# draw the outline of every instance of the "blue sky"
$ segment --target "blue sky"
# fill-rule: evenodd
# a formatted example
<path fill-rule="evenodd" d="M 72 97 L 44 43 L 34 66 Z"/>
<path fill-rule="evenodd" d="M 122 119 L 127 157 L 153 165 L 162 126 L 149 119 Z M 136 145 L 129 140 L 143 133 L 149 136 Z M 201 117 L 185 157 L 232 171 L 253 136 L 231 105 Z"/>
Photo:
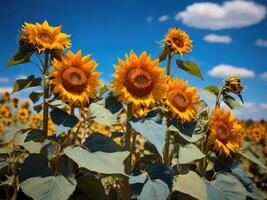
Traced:
<path fill-rule="evenodd" d="M 7 61 L 18 48 L 16 41 L 19 29 L 24 22 L 36 23 L 48 20 L 50 25 L 62 25 L 64 33 L 71 34 L 72 45 L 71 50 L 75 52 L 81 49 L 84 54 L 90 54 L 99 64 L 98 70 L 103 72 L 102 79 L 106 81 L 112 80 L 113 64 L 117 64 L 117 58 L 122 57 L 132 49 L 138 54 L 145 50 L 155 58 L 161 50 L 157 42 L 163 38 L 169 27 L 176 27 L 185 30 L 193 41 L 193 48 L 191 53 L 182 59 L 187 60 L 195 60 L 200 66 L 204 75 L 205 82 L 177 70 L 177 75 L 188 80 L 190 85 L 194 85 L 200 88 L 212 84 L 220 84 L 225 74 L 234 72 L 243 76 L 246 87 L 244 97 L 247 107 L 236 112 L 237 116 L 241 118 L 267 119 L 267 94 L 266 90 L 267 82 L 267 21 L 266 10 L 267 0 L 250 1 L 246 0 L 240 1 L 198 1 L 188 0 L 184 1 L 176 0 L 160 0 L 156 1 L 146 0 L 96 0 L 84 1 L 70 0 L 66 1 L 60 0 L 56 1 L 48 0 L 44 1 L 36 0 L 13 1 L 0 0 L 0 25 L 1 29 L 0 46 L 0 92 L 11 87 L 14 80 L 18 77 L 33 74 L 39 75 L 38 71 L 34 65 L 30 64 L 20 65 L 8 68 L 4 66 Z M 174 61 L 171 69 L 175 69 Z M 23 98 L 24 93 L 18 95 Z M 164 67 L 165 63 L 159 64 Z"/>

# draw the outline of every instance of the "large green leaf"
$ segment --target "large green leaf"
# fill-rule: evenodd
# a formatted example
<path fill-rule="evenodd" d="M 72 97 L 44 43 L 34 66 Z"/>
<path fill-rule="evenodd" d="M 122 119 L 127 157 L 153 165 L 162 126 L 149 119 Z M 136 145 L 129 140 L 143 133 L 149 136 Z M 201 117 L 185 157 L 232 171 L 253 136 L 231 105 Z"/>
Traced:
<path fill-rule="evenodd" d="M 186 164 L 191 162 L 202 158 L 206 156 L 199 150 L 199 149 L 196 145 L 192 144 L 186 144 L 185 146 L 181 145 L 179 149 L 179 163 L 182 164 Z"/>
<path fill-rule="evenodd" d="M 207 183 L 208 199 L 229 200 L 234 200 L 232 199 L 239 200 L 245 200 L 247 195 L 246 192 L 247 194 L 245 187 L 239 181 L 239 180 L 229 173 L 220 173 L 218 174 L 217 174 L 214 181 Z"/>
<path fill-rule="evenodd" d="M 109 126 L 117 123 L 117 115 L 111 113 L 110 110 L 109 110 L 105 108 L 105 104 L 104 100 L 103 100 L 93 103 L 90 104 L 88 112 L 88 117 L 93 119 L 96 122 L 103 125 Z"/>
<path fill-rule="evenodd" d="M 40 86 L 42 81 L 42 79 L 40 78 L 35 78 L 35 76 L 33 75 L 31 75 L 25 79 L 19 79 L 15 81 L 13 85 L 13 89 L 12 93 L 14 93 L 24 89 L 33 87 Z"/>
<path fill-rule="evenodd" d="M 239 102 L 233 97 L 229 95 L 224 95 L 226 96 L 223 96 L 222 100 L 229 108 L 233 109 L 237 109 L 244 108 L 244 105 L 243 105 Z"/>
<path fill-rule="evenodd" d="M 5 157 L 0 157 L 0 170 L 7 166 L 8 166 L 7 158 Z"/>
<path fill-rule="evenodd" d="M 29 96 L 33 103 L 36 103 L 40 98 L 41 97 L 43 96 L 43 92 L 35 92 L 33 91 Z"/>
<path fill-rule="evenodd" d="M 68 114 L 67 112 L 62 110 L 56 109 L 55 109 L 50 112 L 50 114 L 51 118 L 56 127 L 56 136 L 58 136 L 63 132 L 67 131 L 76 125 L 78 122 L 79 121 L 77 117 L 73 115 Z"/>
<path fill-rule="evenodd" d="M 176 190 L 189 195 L 197 199 L 205 200 L 209 199 L 207 197 L 207 192 L 206 185 L 202 178 L 193 171 L 190 171 L 186 174 L 180 174 L 177 176 L 175 176 L 174 181 L 173 190 Z"/>
<path fill-rule="evenodd" d="M 219 95 L 220 89 L 215 85 L 212 85 L 202 88 L 202 92 L 204 95 L 205 96 L 208 98 L 212 99 L 216 98 L 217 95 L 218 97 L 218 93 Z"/>
<path fill-rule="evenodd" d="M 21 132 L 22 130 L 27 128 L 28 127 L 24 124 L 22 124 L 18 122 L 18 123 L 11 125 L 13 126 L 6 127 L 4 131 L 0 136 L 0 144 L 2 144 L 10 142 L 15 137 L 17 133 Z"/>
<path fill-rule="evenodd" d="M 191 74 L 198 77 L 203 80 L 204 80 L 203 76 L 199 67 L 198 64 L 192 61 L 185 62 L 181 60 L 177 60 L 176 63 L 179 68 L 182 69 L 190 74 Z"/>
<path fill-rule="evenodd" d="M 146 200 L 150 199 L 157 200 L 166 200 L 168 197 L 170 193 L 170 191 L 167 184 L 163 181 L 158 179 L 154 180 L 150 180 L 150 178 L 145 184 L 141 192 L 137 197 L 138 200 Z"/>
<path fill-rule="evenodd" d="M 25 63 L 30 61 L 30 58 L 34 51 L 28 51 L 23 49 L 19 49 L 21 50 L 18 50 L 8 62 L 6 65 L 6 66 L 10 66 L 20 64 Z"/>
<path fill-rule="evenodd" d="M 163 156 L 163 152 L 165 141 L 166 127 L 167 129 L 166 123 L 159 115 L 154 112 L 151 112 L 144 118 L 139 119 L 133 118 L 129 121 L 133 129 L 137 132 L 141 134 L 151 143 L 157 148 L 158 153 L 162 156 Z"/>
<path fill-rule="evenodd" d="M 168 52 L 167 48 L 164 48 L 160 54 L 159 53 L 158 58 L 160 62 L 166 60 L 167 54 L 168 56 Z"/>
<path fill-rule="evenodd" d="M 29 196 L 35 200 L 67 200 L 71 194 L 72 194 L 75 189 L 76 185 L 76 180 L 74 176 L 70 176 L 67 178 L 60 174 L 55 174 L 54 176 L 42 177 L 33 177 L 26 180 L 20 184 L 20 186 L 25 194 Z"/>
<path fill-rule="evenodd" d="M 100 151 L 94 152 L 93 153 L 81 147 L 68 146 L 68 147 L 64 149 L 64 153 L 75 162 L 77 163 L 79 167 L 83 167 L 89 170 L 105 174 L 121 174 L 125 175 L 124 168 L 124 160 L 128 157 L 129 153 L 128 151 L 121 151 L 109 153 Z"/>

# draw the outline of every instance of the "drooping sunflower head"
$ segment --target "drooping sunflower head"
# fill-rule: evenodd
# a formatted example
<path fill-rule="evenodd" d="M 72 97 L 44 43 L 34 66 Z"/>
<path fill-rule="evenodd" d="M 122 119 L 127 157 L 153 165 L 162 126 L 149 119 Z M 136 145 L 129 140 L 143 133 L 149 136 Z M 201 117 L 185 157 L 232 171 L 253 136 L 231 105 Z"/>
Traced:
<path fill-rule="evenodd" d="M 189 122 L 193 120 L 196 117 L 197 113 L 197 109 L 200 102 L 200 97 L 198 93 L 196 91 L 196 87 L 189 87 L 187 81 L 185 81 L 178 79 L 169 79 L 168 82 L 168 88 L 165 101 L 168 108 L 168 109 L 172 115 L 172 117 L 184 123 L 185 122 Z"/>
<path fill-rule="evenodd" d="M 21 121 L 25 123 L 27 121 L 29 117 L 29 113 L 28 109 L 24 108 L 20 108 L 18 111 L 18 117 Z"/>
<path fill-rule="evenodd" d="M 240 94 L 243 90 L 244 87 L 241 81 L 240 77 L 233 75 L 228 77 L 225 80 L 225 87 L 227 90 L 228 91 L 236 94 Z"/>
<path fill-rule="evenodd" d="M 95 61 L 90 59 L 90 54 L 83 57 L 81 51 L 79 51 L 75 54 L 70 51 L 68 51 L 66 55 L 60 60 L 54 59 L 52 62 L 52 66 L 54 66 L 54 70 L 50 72 L 54 78 L 52 82 L 54 86 L 53 92 L 60 95 L 62 100 L 67 102 L 71 105 L 76 106 L 82 106 L 88 103 L 90 98 L 96 98 L 97 94 L 96 88 L 102 84 L 98 77 L 102 73 L 93 71 L 98 65 Z"/>
<path fill-rule="evenodd" d="M 145 51 L 138 57 L 132 50 L 129 56 L 127 55 L 125 56 L 125 60 L 118 59 L 119 64 L 115 66 L 116 72 L 112 75 L 116 78 L 112 81 L 113 94 L 118 97 L 119 101 L 123 101 L 129 103 L 133 103 L 134 105 L 138 105 L 142 104 L 148 106 L 153 105 L 157 100 L 161 100 L 165 93 L 166 89 L 165 81 L 166 77 L 163 75 L 164 69 L 159 68 L 159 59 L 153 60 L 149 57 Z"/>
<path fill-rule="evenodd" d="M 238 151 L 243 140 L 243 138 L 241 132 L 242 128 L 241 126 L 233 115 L 228 111 L 223 110 L 218 108 L 217 107 L 210 118 L 209 124 L 209 128 L 210 132 L 208 138 L 208 142 L 212 147 L 213 145 L 213 149 L 221 155 L 223 154 L 229 157 L 231 153 L 234 153 Z"/>
<path fill-rule="evenodd" d="M 61 26 L 58 26 L 54 27 L 49 25 L 47 21 L 45 21 L 41 24 L 37 23 L 36 24 L 26 23 L 23 26 L 21 31 L 20 36 L 19 42 L 23 49 L 23 45 L 27 46 L 29 44 L 33 45 L 37 49 L 39 53 L 46 50 L 64 50 L 65 48 L 69 48 L 71 45 L 69 38 L 71 36 L 61 32 Z"/>
<path fill-rule="evenodd" d="M 170 28 L 168 31 L 168 32 L 163 40 L 165 47 L 171 53 L 177 53 L 181 55 L 186 54 L 187 54 L 191 51 L 192 45 L 192 41 L 186 33 L 180 29 L 174 28 Z"/>

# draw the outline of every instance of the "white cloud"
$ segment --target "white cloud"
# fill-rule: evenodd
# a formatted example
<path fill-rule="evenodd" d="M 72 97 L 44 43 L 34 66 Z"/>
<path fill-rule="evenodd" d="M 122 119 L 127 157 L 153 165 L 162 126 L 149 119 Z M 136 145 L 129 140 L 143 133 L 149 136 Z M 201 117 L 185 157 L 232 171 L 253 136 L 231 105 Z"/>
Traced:
<path fill-rule="evenodd" d="M 243 78 L 253 78 L 255 76 L 255 72 L 246 68 L 237 67 L 230 65 L 221 64 L 214 67 L 209 71 L 208 72 L 209 75 L 215 77 L 223 78 L 230 75 L 237 75 Z"/>
<path fill-rule="evenodd" d="M 9 78 L 7 77 L 0 77 L 0 83 L 5 83 L 9 82 Z"/>
<path fill-rule="evenodd" d="M 208 42 L 213 43 L 228 43 L 228 44 L 232 42 L 232 38 L 229 36 L 225 35 L 209 34 L 207 35 L 203 38 L 203 39 Z"/>
<path fill-rule="evenodd" d="M 261 103 L 260 106 L 260 108 L 267 110 L 267 103 Z"/>
<path fill-rule="evenodd" d="M 153 17 L 152 16 L 148 16 L 146 19 L 147 23 L 151 23 L 153 19 Z"/>
<path fill-rule="evenodd" d="M 10 92 L 11 92 L 13 88 L 11 87 L 0 87 L 0 94 L 2 94 L 7 91 Z"/>
<path fill-rule="evenodd" d="M 255 41 L 255 45 L 259 46 L 260 47 L 267 47 L 267 40 L 262 39 L 258 39 Z"/>
<path fill-rule="evenodd" d="M 222 4 L 220 4 L 209 2 L 204 2 L 194 3 L 186 7 L 185 11 L 178 12 L 175 17 L 176 20 L 182 20 L 182 23 L 195 28 L 217 30 L 231 28 L 239 28 L 248 26 L 259 23 L 265 18 L 266 14 L 266 8 L 264 5 L 250 1 L 242 1 L 227 1 Z"/>
<path fill-rule="evenodd" d="M 17 74 L 16 79 L 27 79 L 28 76 L 26 75 L 18 75 Z"/>
<path fill-rule="evenodd" d="M 163 15 L 159 17 L 158 20 L 160 22 L 164 22 L 168 20 L 169 18 L 169 16 L 167 15 Z"/>
<path fill-rule="evenodd" d="M 266 80 L 267 80 L 267 72 L 264 72 L 259 75 L 261 79 Z"/>

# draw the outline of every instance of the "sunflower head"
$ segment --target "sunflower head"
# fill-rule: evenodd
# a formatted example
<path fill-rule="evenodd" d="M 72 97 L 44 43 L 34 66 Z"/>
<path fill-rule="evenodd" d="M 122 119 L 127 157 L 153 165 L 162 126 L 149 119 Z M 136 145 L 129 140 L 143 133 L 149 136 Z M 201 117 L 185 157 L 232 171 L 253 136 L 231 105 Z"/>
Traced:
<path fill-rule="evenodd" d="M 236 119 L 229 111 L 225 111 L 221 109 L 217 108 L 216 108 L 210 118 L 209 127 L 210 132 L 208 137 L 208 141 L 209 145 L 213 146 L 214 150 L 220 154 L 218 155 L 223 155 L 230 156 L 231 153 L 234 153 L 238 151 L 243 140 L 243 138 L 241 134 L 241 131 L 242 127 L 241 126 Z"/>
<path fill-rule="evenodd" d="M 13 98 L 11 102 L 14 108 L 17 108 L 19 103 L 19 100 L 17 98 Z"/>
<path fill-rule="evenodd" d="M 265 134 L 266 129 L 265 128 L 262 124 L 258 123 L 254 123 L 249 129 L 248 131 L 248 135 L 255 143 L 259 143 L 263 138 Z"/>
<path fill-rule="evenodd" d="M 39 128 L 41 126 L 42 120 L 43 118 L 41 114 L 36 114 L 32 116 L 29 122 L 29 126 L 32 128 Z"/>
<path fill-rule="evenodd" d="M 165 101 L 168 108 L 173 118 L 179 120 L 184 123 L 185 122 L 189 122 L 193 120 L 196 117 L 197 113 L 197 109 L 200 101 L 200 97 L 198 93 L 196 92 L 196 88 L 194 87 L 188 87 L 188 83 L 185 81 L 178 79 L 169 79 L 168 82 L 168 87 Z"/>
<path fill-rule="evenodd" d="M 24 108 L 28 109 L 30 105 L 29 101 L 27 100 L 25 100 L 21 105 L 22 108 Z"/>
<path fill-rule="evenodd" d="M 69 38 L 71 36 L 61 32 L 61 26 L 58 26 L 54 27 L 49 25 L 47 21 L 45 21 L 41 24 L 37 23 L 36 24 L 26 23 L 23 26 L 21 31 L 19 41 L 21 49 L 22 48 L 36 48 L 38 51 L 40 53 L 46 50 L 64 50 L 65 48 L 69 48 L 71 45 Z"/>
<path fill-rule="evenodd" d="M 52 62 L 52 66 L 54 66 L 54 70 L 50 72 L 54 78 L 52 82 L 54 86 L 53 91 L 54 93 L 58 93 L 62 99 L 62 100 L 67 102 L 71 105 L 76 106 L 82 106 L 88 104 L 90 98 L 96 98 L 97 94 L 96 88 L 102 84 L 98 77 L 102 73 L 93 71 L 98 65 L 95 61 L 90 59 L 90 55 L 85 55 L 87 56 L 82 57 L 81 51 L 79 51 L 75 54 L 70 51 L 68 51 L 66 55 L 60 60 L 54 59 Z"/>
<path fill-rule="evenodd" d="M 11 100 L 10 99 L 10 93 L 7 91 L 5 91 L 3 95 L 3 99 L 7 101 Z"/>
<path fill-rule="evenodd" d="M 240 77 L 232 75 L 232 76 L 227 77 L 225 80 L 225 88 L 228 89 L 226 90 L 235 94 L 239 94 L 243 91 L 243 87 L 244 88 L 242 83 Z"/>
<path fill-rule="evenodd" d="M 4 105 L 0 105 L 0 117 L 3 118 L 1 117 L 5 118 L 13 116 L 12 115 L 11 111 L 7 105 L 5 103 Z"/>
<path fill-rule="evenodd" d="M 185 32 L 180 29 L 174 28 L 170 28 L 168 31 L 168 32 L 163 40 L 165 47 L 171 53 L 176 53 L 181 55 L 186 54 L 188 54 L 191 50 L 192 46 L 192 42 L 189 37 Z"/>
<path fill-rule="evenodd" d="M 29 117 L 29 113 L 28 109 L 24 108 L 20 108 L 18 111 L 18 117 L 21 121 L 25 123 L 27 121 Z"/>
<path fill-rule="evenodd" d="M 128 103 L 133 103 L 134 106 L 141 105 L 150 106 L 154 104 L 156 100 L 161 100 L 165 93 L 166 89 L 165 82 L 166 78 L 163 74 L 164 70 L 158 67 L 159 61 L 158 59 L 154 60 L 144 52 L 138 57 L 132 50 L 129 56 L 127 55 L 125 56 L 125 60 L 118 59 L 119 64 L 115 66 L 116 72 L 112 75 L 116 78 L 112 81 L 113 95 L 117 96 L 119 100 Z"/>

